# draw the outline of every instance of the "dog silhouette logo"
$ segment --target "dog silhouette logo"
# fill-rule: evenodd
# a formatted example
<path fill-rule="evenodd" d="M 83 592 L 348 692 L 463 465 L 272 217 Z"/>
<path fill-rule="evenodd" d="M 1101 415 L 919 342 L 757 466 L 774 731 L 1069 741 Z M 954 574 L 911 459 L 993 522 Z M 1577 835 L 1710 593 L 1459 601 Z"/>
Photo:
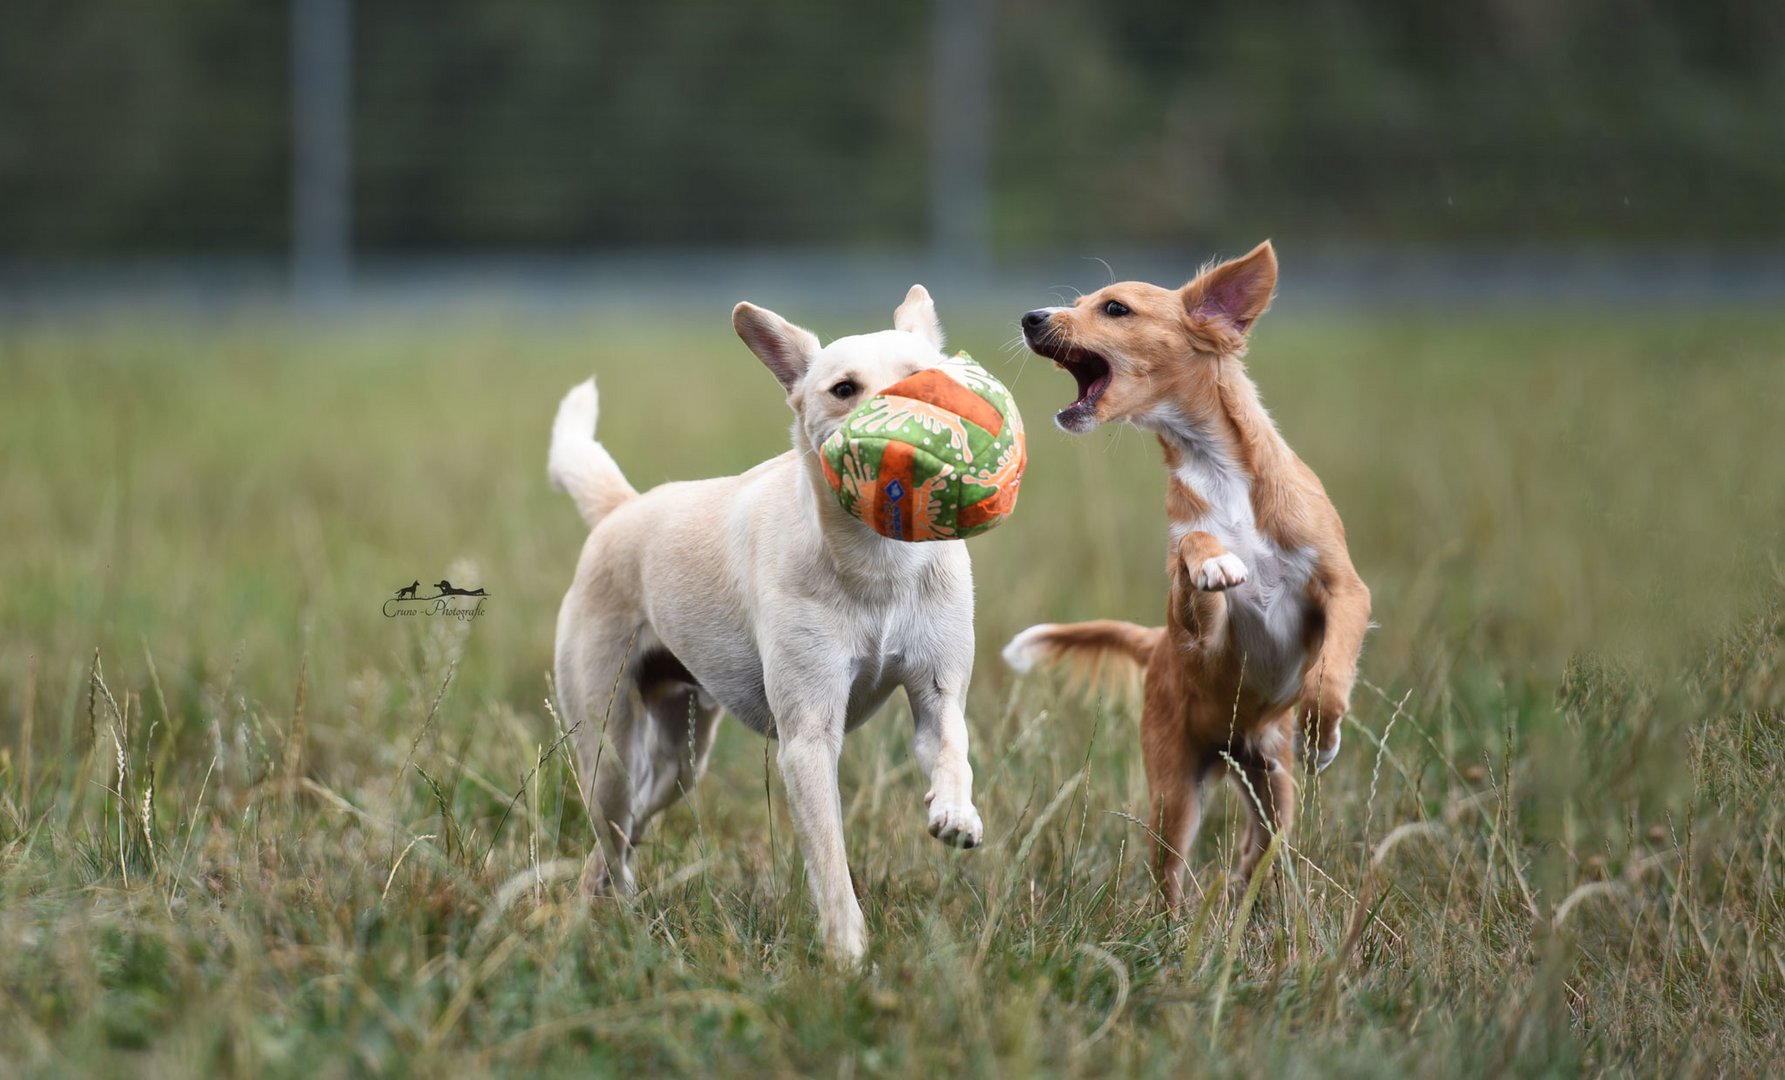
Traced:
<path fill-rule="evenodd" d="M 448 581 L 443 579 L 434 586 L 439 590 L 438 596 L 476 596 L 481 597 L 489 595 L 484 589 L 480 588 L 472 590 L 456 588 Z"/>
<path fill-rule="evenodd" d="M 484 587 L 468 588 L 454 585 L 450 580 L 444 578 L 433 584 L 436 591 L 432 596 L 419 596 L 419 590 L 423 587 L 418 577 L 408 585 L 397 589 L 392 597 L 384 602 L 382 612 L 386 618 L 446 616 L 470 622 L 485 613 L 484 604 L 490 595 Z"/>

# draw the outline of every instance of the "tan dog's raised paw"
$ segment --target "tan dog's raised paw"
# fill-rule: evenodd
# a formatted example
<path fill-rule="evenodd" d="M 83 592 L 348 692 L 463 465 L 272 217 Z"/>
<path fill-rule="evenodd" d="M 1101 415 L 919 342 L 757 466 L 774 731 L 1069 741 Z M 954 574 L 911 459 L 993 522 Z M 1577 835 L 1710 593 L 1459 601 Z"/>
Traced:
<path fill-rule="evenodd" d="M 1204 560 L 1192 575 L 1192 583 L 1199 590 L 1211 592 L 1223 591 L 1244 584 L 1249 578 L 1249 573 L 1244 563 L 1236 556 L 1230 553 L 1225 553 Z"/>

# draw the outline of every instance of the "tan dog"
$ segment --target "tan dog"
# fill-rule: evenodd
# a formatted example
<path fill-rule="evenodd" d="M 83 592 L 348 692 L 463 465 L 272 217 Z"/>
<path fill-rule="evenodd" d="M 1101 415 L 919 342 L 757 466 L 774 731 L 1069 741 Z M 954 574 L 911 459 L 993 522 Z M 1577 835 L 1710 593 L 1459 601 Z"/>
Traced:
<path fill-rule="evenodd" d="M 1289 828 L 1296 803 L 1291 754 L 1306 729 L 1317 734 L 1319 769 L 1331 763 L 1340 746 L 1339 722 L 1348 706 L 1370 610 L 1369 592 L 1352 567 L 1340 519 L 1316 476 L 1281 439 L 1241 361 L 1250 329 L 1269 304 L 1278 276 L 1274 252 L 1268 241 L 1240 259 L 1217 266 L 1176 291 L 1128 281 L 1082 297 L 1072 307 L 1032 310 L 1021 319 L 1027 343 L 1077 378 L 1080 396 L 1056 417 L 1063 430 L 1083 433 L 1101 423 L 1124 421 L 1156 433 L 1163 447 L 1168 479 L 1170 595 L 1163 629 L 1110 621 L 1030 627 L 1010 642 L 1003 655 L 1012 666 L 1027 671 L 1038 659 L 1071 658 L 1093 662 L 1113 653 L 1145 665 L 1142 740 L 1158 846 L 1157 875 L 1165 901 L 1174 908 L 1182 901 L 1181 873 L 1200 820 L 1200 787 L 1236 767 L 1251 791 L 1242 798 L 1253 818 L 1237 882 L 1248 881 L 1275 832 Z"/>
<path fill-rule="evenodd" d="M 846 861 L 837 768 L 844 735 L 876 713 L 896 687 L 904 687 L 913 713 L 915 756 L 932 785 L 926 798 L 930 834 L 963 848 L 980 844 L 983 826 L 973 805 L 964 708 L 974 651 L 971 567 L 962 541 L 907 543 L 883 538 L 842 509 L 823 477 L 816 449 L 867 396 L 942 360 L 943 334 L 927 291 L 915 285 L 893 317 L 895 329 L 821 344 L 813 334 L 750 304 L 738 304 L 732 319 L 739 336 L 778 379 L 794 412 L 793 449 L 739 476 L 666 484 L 638 495 L 594 436 L 598 403 L 592 379 L 567 394 L 554 424 L 548 472 L 593 527 L 557 620 L 556 677 L 603 855 L 591 889 L 630 892 L 635 882 L 627 860 L 650 818 L 687 792 L 702 774 L 720 708 L 779 743 L 778 759 L 826 946 L 837 958 L 856 959 L 865 950 L 865 927 Z"/>

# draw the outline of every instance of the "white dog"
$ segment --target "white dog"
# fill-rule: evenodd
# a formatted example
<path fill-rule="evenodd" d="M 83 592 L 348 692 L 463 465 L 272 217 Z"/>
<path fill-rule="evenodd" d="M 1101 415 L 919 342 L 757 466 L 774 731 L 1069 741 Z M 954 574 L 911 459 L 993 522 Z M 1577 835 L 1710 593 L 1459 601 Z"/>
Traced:
<path fill-rule="evenodd" d="M 636 886 L 627 859 L 650 819 L 688 791 L 702 774 L 720 709 L 779 742 L 778 758 L 827 949 L 838 959 L 858 959 L 865 949 L 865 925 L 847 866 L 837 769 L 844 734 L 875 714 L 897 686 L 905 688 L 915 721 L 914 755 L 929 778 L 928 831 L 945 842 L 969 848 L 981 843 L 984 828 L 972 802 L 965 705 L 974 652 L 971 567 L 962 541 L 905 543 L 880 536 L 842 509 L 824 478 L 816 449 L 867 396 L 944 359 L 942 332 L 929 293 L 915 285 L 894 315 L 894 330 L 842 338 L 823 348 L 815 335 L 749 303 L 736 306 L 732 322 L 740 337 L 782 384 L 795 415 L 793 449 L 738 476 L 665 484 L 638 495 L 594 436 L 598 398 L 592 379 L 566 395 L 554 424 L 547 472 L 593 526 L 557 622 L 556 675 L 604 858 L 585 880 L 591 889 L 629 892 Z"/>

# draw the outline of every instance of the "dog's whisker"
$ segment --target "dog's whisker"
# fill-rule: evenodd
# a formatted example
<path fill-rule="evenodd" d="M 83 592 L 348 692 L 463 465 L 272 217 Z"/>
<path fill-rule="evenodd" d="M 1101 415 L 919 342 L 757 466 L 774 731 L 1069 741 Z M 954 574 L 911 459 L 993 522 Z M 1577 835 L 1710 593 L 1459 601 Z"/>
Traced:
<path fill-rule="evenodd" d="M 1013 386 L 1019 383 L 1026 369 L 1029 358 L 1034 353 L 1026 347 L 1026 341 L 1023 335 L 1020 331 L 1010 339 L 1002 346 L 1001 351 L 1008 353 L 1015 353 L 1018 361 L 1018 371 L 1015 377 L 1011 380 Z"/>

